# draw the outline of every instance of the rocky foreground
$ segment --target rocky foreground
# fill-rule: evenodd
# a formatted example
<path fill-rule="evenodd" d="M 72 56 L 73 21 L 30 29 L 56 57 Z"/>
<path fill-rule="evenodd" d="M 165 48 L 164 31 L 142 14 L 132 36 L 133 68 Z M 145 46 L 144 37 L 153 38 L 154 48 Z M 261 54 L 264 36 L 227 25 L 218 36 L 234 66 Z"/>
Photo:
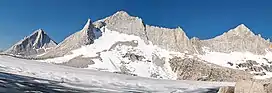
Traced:
<path fill-rule="evenodd" d="M 218 93 L 272 93 L 272 85 L 271 83 L 263 82 L 252 80 L 241 80 L 243 81 L 238 81 L 235 85 L 234 87 L 230 86 L 222 87 L 219 89 Z"/>

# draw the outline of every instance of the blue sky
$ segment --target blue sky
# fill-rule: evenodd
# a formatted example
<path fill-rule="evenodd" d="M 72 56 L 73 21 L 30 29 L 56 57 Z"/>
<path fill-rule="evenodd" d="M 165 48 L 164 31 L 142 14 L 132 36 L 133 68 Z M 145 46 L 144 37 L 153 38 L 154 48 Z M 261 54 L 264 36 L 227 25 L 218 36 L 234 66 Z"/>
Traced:
<path fill-rule="evenodd" d="M 172 28 L 179 26 L 183 28 L 189 37 L 195 36 L 204 39 L 211 38 L 224 32 L 242 23 L 249 27 L 255 33 L 261 33 L 264 38 L 272 38 L 272 0 L 0 0 L 0 49 L 5 49 L 31 33 L 35 30 L 41 28 L 45 30 L 53 39 L 59 42 L 69 35 L 81 29 L 89 17 L 94 21 L 108 16 L 119 10 L 125 10 L 130 14 L 136 16 L 141 17 L 144 21 L 147 24 Z"/>

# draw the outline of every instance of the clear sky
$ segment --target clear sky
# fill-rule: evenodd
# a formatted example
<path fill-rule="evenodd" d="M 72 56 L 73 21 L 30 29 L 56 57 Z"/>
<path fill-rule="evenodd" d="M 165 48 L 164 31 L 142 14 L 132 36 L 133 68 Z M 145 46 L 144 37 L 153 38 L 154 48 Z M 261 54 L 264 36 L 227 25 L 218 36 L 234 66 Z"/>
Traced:
<path fill-rule="evenodd" d="M 264 38 L 272 38 L 272 0 L 0 0 L 0 49 L 5 49 L 31 33 L 35 30 L 41 28 L 45 30 L 53 39 L 59 42 L 69 35 L 81 29 L 89 17 L 94 21 L 108 16 L 119 10 L 126 10 L 130 15 L 141 17 L 144 21 L 147 24 L 172 28 L 179 26 L 183 28 L 189 37 L 195 36 L 204 39 L 211 38 L 224 32 L 242 23 L 249 27 L 255 33 L 261 33 Z"/>

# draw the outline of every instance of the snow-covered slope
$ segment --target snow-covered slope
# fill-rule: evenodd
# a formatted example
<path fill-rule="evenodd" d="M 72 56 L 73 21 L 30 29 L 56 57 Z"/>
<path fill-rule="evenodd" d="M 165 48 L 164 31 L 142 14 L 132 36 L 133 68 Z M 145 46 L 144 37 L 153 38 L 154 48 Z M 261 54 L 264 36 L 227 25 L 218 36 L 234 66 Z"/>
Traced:
<path fill-rule="evenodd" d="M 242 70 L 246 71 L 255 75 L 255 78 L 260 79 L 271 78 L 272 76 L 272 52 L 269 52 L 265 55 L 258 55 L 248 52 L 233 52 L 229 53 L 213 52 L 205 52 L 207 53 L 203 55 L 199 55 L 199 59 L 200 58 L 208 62 L 216 64 L 222 66 L 234 69 Z"/>
<path fill-rule="evenodd" d="M 12 46 L 12 47 L 5 51 L 3 52 L 6 54 L 19 55 L 24 56 L 28 56 L 35 55 L 43 53 L 56 46 L 58 44 L 48 36 L 42 29 L 39 29 L 35 31 L 30 35 L 26 37 Z"/>
<path fill-rule="evenodd" d="M 31 77 L 37 78 L 28 83 L 41 83 L 40 85 L 46 84 L 52 86 L 47 88 L 47 92 L 51 89 L 62 91 L 67 91 L 65 90 L 61 90 L 61 87 L 54 88 L 54 86 L 63 86 L 78 89 L 83 91 L 94 92 L 120 93 L 121 92 L 145 92 L 168 93 L 178 93 L 182 92 L 189 93 L 198 93 L 202 92 L 215 91 L 221 86 L 234 86 L 234 83 L 228 82 L 207 82 L 189 81 L 161 80 L 144 78 L 125 75 L 116 74 L 107 72 L 98 71 L 86 69 L 81 69 L 70 67 L 64 66 L 45 63 L 35 61 L 19 59 L 11 57 L 4 56 L 0 56 L 0 78 L 2 78 L 0 82 L 5 83 L 5 81 L 1 81 L 7 79 L 7 77 L 15 77 L 13 76 L 9 76 L 6 74 L 2 74 L 3 72 L 13 74 Z M 22 81 L 15 84 L 19 86 L 18 90 L 23 91 L 24 85 Z M 40 87 L 42 88 L 37 88 L 36 92 L 47 86 L 32 86 L 35 87 Z M 8 78 L 10 79 L 14 79 L 15 83 L 19 78 L 23 79 L 21 76 L 16 78 Z M 7 89 L 10 87 L 2 87 L 1 88 Z M 47 80 L 57 81 L 55 83 Z"/>
<path fill-rule="evenodd" d="M 44 60 L 45 62 L 56 63 L 60 63 L 71 62 L 70 60 L 79 56 L 91 59 L 95 62 L 93 64 L 89 64 L 88 68 L 91 69 L 121 73 L 139 75 L 137 76 L 148 77 L 160 78 L 169 79 L 176 79 L 176 74 L 172 72 L 171 68 L 168 62 L 169 58 L 171 58 L 175 55 L 176 56 L 183 56 L 182 53 L 175 52 L 171 52 L 160 48 L 152 44 L 150 41 L 147 45 L 144 40 L 137 36 L 120 33 L 116 31 L 111 31 L 105 27 L 101 28 L 102 36 L 95 40 L 93 44 L 81 47 L 81 48 L 72 51 L 72 53 L 64 56 L 51 59 Z M 79 61 L 77 64 L 81 64 Z"/>

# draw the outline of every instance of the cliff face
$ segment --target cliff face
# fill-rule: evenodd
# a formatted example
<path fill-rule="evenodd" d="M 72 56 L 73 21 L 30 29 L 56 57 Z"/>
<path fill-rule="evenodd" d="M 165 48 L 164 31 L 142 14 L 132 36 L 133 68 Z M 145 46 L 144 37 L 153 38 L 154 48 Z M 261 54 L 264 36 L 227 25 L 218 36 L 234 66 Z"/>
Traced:
<path fill-rule="evenodd" d="M 106 26 L 109 29 L 114 31 L 118 31 L 118 32 L 130 35 L 134 35 L 138 36 L 142 39 L 148 44 L 150 40 L 154 45 L 158 45 L 158 46 L 168 50 L 179 52 L 185 52 L 185 51 L 193 53 L 195 52 L 190 41 L 183 30 L 180 28 L 171 29 L 158 27 L 146 25 L 140 18 L 131 16 L 127 13 L 123 11 L 119 11 L 113 15 L 106 18 L 93 23 L 97 26 L 96 27 Z"/>
<path fill-rule="evenodd" d="M 162 28 L 158 27 L 151 26 L 147 25 L 146 28 L 147 35 L 148 39 L 149 40 L 155 45 L 157 45 L 162 48 L 172 51 L 183 52 L 188 51 L 186 52 L 194 53 L 195 51 L 192 46 L 191 42 L 190 41 L 183 30 L 180 28 L 179 27 L 175 29 Z"/>

